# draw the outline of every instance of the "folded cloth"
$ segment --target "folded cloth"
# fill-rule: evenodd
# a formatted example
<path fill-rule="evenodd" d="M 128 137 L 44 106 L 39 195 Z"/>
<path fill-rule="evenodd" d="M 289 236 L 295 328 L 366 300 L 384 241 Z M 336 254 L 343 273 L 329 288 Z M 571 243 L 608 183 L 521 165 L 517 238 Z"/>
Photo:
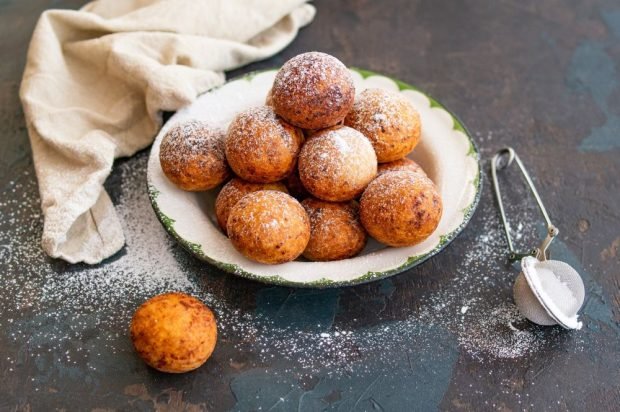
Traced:
<path fill-rule="evenodd" d="M 149 145 L 162 125 L 162 111 L 174 111 L 193 101 L 197 95 L 225 82 L 223 72 L 275 54 L 292 41 L 298 30 L 314 18 L 315 8 L 300 0 L 99 0 L 88 4 L 78 11 L 50 10 L 41 15 L 32 38 L 20 91 L 32 148 L 44 216 L 43 248 L 50 256 L 72 262 L 97 263 L 121 249 L 125 242 L 120 222 L 103 184 L 110 172 L 115 158 L 131 155 Z"/>

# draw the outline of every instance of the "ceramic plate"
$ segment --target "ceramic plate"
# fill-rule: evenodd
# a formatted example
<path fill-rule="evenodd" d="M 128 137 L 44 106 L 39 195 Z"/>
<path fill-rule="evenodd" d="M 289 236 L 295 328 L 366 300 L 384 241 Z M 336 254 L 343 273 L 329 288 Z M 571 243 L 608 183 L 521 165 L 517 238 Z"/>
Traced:
<path fill-rule="evenodd" d="M 154 141 L 150 155 L 147 174 L 149 195 L 156 213 L 166 230 L 189 251 L 197 257 L 235 275 L 273 284 L 306 287 L 327 287 L 358 284 L 384 278 L 404 271 L 419 264 L 440 251 L 461 232 L 469 220 L 478 202 L 481 186 L 479 156 L 476 146 L 461 122 L 440 104 L 413 86 L 365 70 L 351 69 L 358 93 L 367 88 L 381 88 L 399 93 L 409 99 L 421 115 L 422 127 L 421 141 L 410 157 L 419 163 L 436 184 L 443 199 L 444 211 L 437 230 L 424 242 L 415 246 L 402 248 L 388 248 L 370 239 L 367 246 L 359 256 L 349 259 L 331 262 L 312 262 L 299 260 L 279 265 L 265 265 L 248 260 L 235 250 L 230 242 L 219 229 L 215 219 L 214 205 L 218 189 L 201 193 L 186 192 L 177 188 L 167 180 L 160 167 L 159 149 L 162 138 L 172 124 L 191 119 L 200 119 L 225 128 L 237 113 L 247 108 L 263 104 L 276 74 L 275 70 L 253 73 L 232 81 L 199 97 L 195 102 L 176 113 L 164 126 Z"/>

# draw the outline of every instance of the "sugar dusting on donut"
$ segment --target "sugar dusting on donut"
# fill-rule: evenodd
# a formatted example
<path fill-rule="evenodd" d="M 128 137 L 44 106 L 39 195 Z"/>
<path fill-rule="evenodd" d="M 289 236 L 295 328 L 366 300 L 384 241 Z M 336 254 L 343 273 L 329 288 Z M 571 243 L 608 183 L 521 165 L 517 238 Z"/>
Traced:
<path fill-rule="evenodd" d="M 296 56 L 285 63 L 275 77 L 272 92 L 272 102 L 278 114 L 294 125 L 307 129 L 318 129 L 332 126 L 340 122 L 353 105 L 355 93 L 353 77 L 344 64 L 334 57 L 324 53 L 316 52 L 310 52 Z"/>
<path fill-rule="evenodd" d="M 345 124 L 363 133 L 372 143 L 380 163 L 392 161 L 406 156 L 419 142 L 421 130 L 420 118 L 418 113 L 409 101 L 402 95 L 379 89 L 366 89 L 357 97 L 351 111 L 346 115 Z"/>
<path fill-rule="evenodd" d="M 309 52 L 297 56 L 286 62 L 278 73 L 274 81 L 278 88 L 282 88 L 284 93 L 291 94 L 302 91 L 309 99 L 316 96 L 323 90 L 317 86 L 333 77 L 337 76 L 342 72 L 348 70 L 344 64 L 334 57 L 324 53 L 318 52 Z M 325 102 L 331 105 L 336 103 L 342 96 L 336 95 L 332 89 L 327 90 L 332 93 L 330 100 Z"/>
<path fill-rule="evenodd" d="M 359 122 L 363 122 L 365 129 L 374 131 L 382 129 L 385 131 L 388 128 L 397 128 L 405 126 L 403 117 L 400 115 L 401 105 L 410 105 L 409 101 L 401 95 L 396 93 L 391 93 L 382 89 L 365 89 L 355 101 L 352 111 L 348 114 L 347 119 Z"/>
<path fill-rule="evenodd" d="M 402 204 L 406 203 L 406 199 L 402 197 L 394 197 L 393 194 L 398 192 L 398 189 L 406 185 L 416 184 L 422 191 L 428 191 L 432 194 L 436 189 L 434 183 L 427 177 L 420 173 L 416 173 L 408 170 L 395 170 L 384 172 L 368 185 L 373 189 L 365 192 L 364 196 L 368 198 L 372 197 L 374 202 L 378 202 L 380 208 L 390 209 L 396 204 Z"/>
<path fill-rule="evenodd" d="M 160 159 L 168 164 L 173 170 L 177 170 L 182 165 L 190 158 L 194 156 L 207 153 L 219 161 L 225 161 L 224 144 L 224 138 L 225 134 L 223 130 L 219 128 L 214 128 L 208 123 L 196 120 L 190 120 L 172 126 L 167 132 L 160 149 Z"/>
<path fill-rule="evenodd" d="M 230 124 L 226 138 L 225 151 L 228 162 L 237 175 L 248 181 L 265 183 L 278 181 L 288 176 L 295 167 L 300 148 L 303 141 L 303 133 L 298 129 L 288 124 L 276 114 L 270 106 L 259 106 L 247 110 L 239 114 Z"/>
<path fill-rule="evenodd" d="M 299 161 L 299 168 L 300 178 L 308 190 L 316 196 L 325 200 L 348 200 L 346 195 L 342 198 L 335 198 L 329 193 L 323 193 L 322 189 L 331 188 L 336 192 L 340 190 L 344 191 L 359 192 L 375 177 L 377 170 L 377 162 L 375 153 L 369 141 L 360 132 L 345 126 L 320 131 L 311 137 L 301 150 Z"/>
<path fill-rule="evenodd" d="M 271 137 L 275 135 L 280 136 L 288 149 L 293 150 L 298 144 L 291 136 L 281 118 L 268 106 L 256 106 L 241 112 L 230 125 L 234 124 L 237 133 L 244 136 L 244 139 L 234 139 L 231 143 L 235 145 L 239 150 L 243 150 L 251 153 L 266 147 L 265 143 L 271 143 Z M 256 125 L 259 124 L 267 130 L 262 133 L 256 133 Z"/>

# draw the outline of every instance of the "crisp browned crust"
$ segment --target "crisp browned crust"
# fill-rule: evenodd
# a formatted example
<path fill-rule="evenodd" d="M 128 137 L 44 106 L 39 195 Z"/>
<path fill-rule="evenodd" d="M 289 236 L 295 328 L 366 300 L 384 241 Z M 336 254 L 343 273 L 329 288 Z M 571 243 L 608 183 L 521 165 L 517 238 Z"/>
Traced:
<path fill-rule="evenodd" d="M 427 176 L 425 172 L 419 164 L 414 161 L 406 157 L 404 158 L 385 163 L 379 163 L 378 168 L 377 176 L 390 171 L 408 171 L 421 174 Z"/>
<path fill-rule="evenodd" d="M 280 182 L 268 183 L 254 183 L 245 181 L 239 178 L 235 177 L 223 186 L 216 199 L 215 208 L 216 217 L 219 225 L 226 234 L 226 227 L 229 215 L 232 208 L 242 197 L 250 193 L 262 190 L 275 190 L 287 193 L 287 189 L 284 184 Z"/>
<path fill-rule="evenodd" d="M 230 175 L 230 170 L 226 162 L 224 150 L 224 132 L 203 122 L 191 120 L 171 127 L 165 135 L 160 146 L 160 163 L 164 173 L 170 181 L 183 190 L 192 191 L 203 191 L 213 188 L 225 181 Z"/>
<path fill-rule="evenodd" d="M 438 226 L 442 213 L 442 202 L 433 182 L 429 179 L 419 174 L 406 171 L 394 171 L 384 173 L 371 182 L 361 197 L 360 206 L 360 216 L 362 224 L 369 234 L 377 240 L 387 245 L 397 247 L 414 245 L 421 242 L 431 235 Z"/>
<path fill-rule="evenodd" d="M 276 112 L 290 123 L 304 129 L 320 129 L 335 125 L 342 121 L 353 105 L 355 94 L 355 88 L 352 75 L 343 63 L 334 57 L 324 53 L 312 52 L 298 55 L 285 63 L 276 75 L 272 89 L 271 101 Z"/>
<path fill-rule="evenodd" d="M 358 96 L 352 109 L 345 118 L 345 125 L 360 131 L 370 140 L 376 152 L 379 163 L 388 162 L 402 158 L 412 151 L 420 140 L 421 130 L 420 116 L 407 99 L 403 96 L 380 89 L 366 89 Z"/>
<path fill-rule="evenodd" d="M 138 354 L 148 365 L 163 372 L 178 373 L 190 371 L 199 367 L 211 356 L 217 341 L 217 328 L 214 313 L 198 299 L 179 292 L 172 292 L 156 296 L 143 303 L 136 311 L 131 322 L 130 331 L 131 339 Z"/>
<path fill-rule="evenodd" d="M 299 151 L 304 139 L 302 131 L 290 125 L 277 115 L 268 105 L 247 110 L 237 115 L 230 125 L 226 137 L 225 152 L 229 165 L 238 176 L 250 182 L 263 183 L 275 182 L 284 178 L 294 169 Z"/>
<path fill-rule="evenodd" d="M 310 237 L 310 228 L 309 219 L 305 211 L 298 201 L 289 195 L 278 191 L 264 190 L 248 194 L 238 201 L 231 211 L 227 223 L 227 232 L 234 247 L 247 258 L 266 264 L 278 264 L 294 260 L 305 250 Z"/>
<path fill-rule="evenodd" d="M 331 261 L 349 258 L 358 254 L 366 246 L 367 234 L 359 220 L 359 205 L 354 201 L 343 203 L 328 202 L 312 198 L 307 198 L 302 203 L 310 219 L 311 234 L 309 242 L 303 254 L 307 259 L 315 261 Z"/>
<path fill-rule="evenodd" d="M 332 201 L 346 201 L 356 198 L 376 175 L 377 169 L 376 155 L 369 141 L 360 132 L 345 126 L 337 126 L 314 133 L 302 148 L 299 159 L 299 175 L 304 187 L 314 196 L 323 200 Z"/>

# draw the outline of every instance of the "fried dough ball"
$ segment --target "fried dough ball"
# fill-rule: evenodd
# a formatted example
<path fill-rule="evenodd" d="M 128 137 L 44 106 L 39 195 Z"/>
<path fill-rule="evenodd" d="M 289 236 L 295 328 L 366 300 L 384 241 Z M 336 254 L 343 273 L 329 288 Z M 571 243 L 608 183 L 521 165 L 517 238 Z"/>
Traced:
<path fill-rule="evenodd" d="M 266 107 L 267 106 L 273 107 L 272 96 L 272 88 L 270 88 L 266 96 L 265 103 Z"/>
<path fill-rule="evenodd" d="M 310 240 L 303 254 L 307 259 L 315 261 L 332 261 L 350 258 L 358 254 L 366 246 L 367 234 L 359 220 L 359 205 L 354 201 L 343 203 L 328 202 L 312 198 L 304 199 L 302 204 L 309 216 L 311 232 Z"/>
<path fill-rule="evenodd" d="M 366 89 L 358 96 L 352 109 L 345 119 L 345 124 L 363 133 L 371 142 L 376 152 L 379 163 L 388 162 L 402 158 L 412 151 L 420 140 L 421 130 L 420 116 L 409 101 L 402 95 L 379 89 Z"/>
<path fill-rule="evenodd" d="M 138 354 L 148 365 L 162 372 L 181 373 L 193 370 L 202 365 L 211 355 L 216 344 L 217 336 L 217 329 L 215 317 L 212 311 L 199 300 L 191 296 L 178 292 L 160 294 L 148 300 L 137 309 L 132 319 L 130 329 L 131 339 Z"/>
<path fill-rule="evenodd" d="M 276 112 L 290 123 L 304 129 L 319 129 L 334 126 L 344 119 L 351 108 L 355 98 L 355 88 L 352 75 L 345 65 L 333 56 L 318 52 L 311 52 L 298 55 L 285 63 L 276 75 L 272 89 L 272 103 Z"/>
<path fill-rule="evenodd" d="M 298 154 L 304 139 L 303 134 L 300 130 L 286 123 L 283 119 L 276 115 L 272 108 L 267 106 L 262 106 L 247 110 L 236 116 L 229 127 L 225 142 L 225 154 L 230 166 L 239 177 L 250 182 L 261 183 L 276 182 L 286 177 L 295 167 Z"/>
<path fill-rule="evenodd" d="M 235 249 L 248 258 L 265 264 L 277 264 L 292 261 L 302 254 L 308 243 L 310 236 L 310 228 L 309 219 L 304 209 L 299 202 L 289 195 L 278 191 L 264 190 L 251 193 L 243 197 L 232 209 L 228 218 L 227 229 L 228 234 Z"/>
<path fill-rule="evenodd" d="M 398 247 L 415 245 L 423 241 L 433 233 L 438 226 L 442 213 L 442 201 L 432 181 L 426 177 L 419 174 L 407 171 L 391 171 L 383 174 L 371 182 L 361 197 L 360 208 L 361 222 L 370 235 L 380 242 L 390 246 Z"/>
<path fill-rule="evenodd" d="M 163 172 L 171 182 L 180 188 L 187 191 L 204 191 L 215 187 L 225 181 L 230 175 L 230 170 L 226 162 L 224 150 L 224 132 L 201 121 L 191 120 L 172 126 L 163 137 L 160 147 L 160 162 Z"/>
<path fill-rule="evenodd" d="M 284 184 L 280 182 L 268 183 L 254 183 L 245 181 L 239 178 L 235 177 L 223 186 L 216 199 L 215 206 L 215 210 L 217 221 L 219 225 L 226 234 L 226 228 L 229 215 L 232 208 L 242 197 L 250 193 L 262 190 L 275 190 L 287 193 L 287 189 Z"/>
<path fill-rule="evenodd" d="M 353 199 L 363 192 L 365 188 L 375 176 L 377 172 L 377 163 L 376 156 L 371 144 L 360 132 L 345 126 L 337 126 L 332 128 L 322 130 L 312 135 L 303 147 L 299 157 L 299 175 L 304 187 L 314 196 L 323 200 L 332 201 L 345 201 Z"/>
<path fill-rule="evenodd" d="M 378 166 L 378 176 L 386 172 L 393 171 L 408 171 L 421 174 L 427 176 L 423 169 L 414 161 L 406 157 L 404 158 L 385 163 L 380 163 Z"/>

